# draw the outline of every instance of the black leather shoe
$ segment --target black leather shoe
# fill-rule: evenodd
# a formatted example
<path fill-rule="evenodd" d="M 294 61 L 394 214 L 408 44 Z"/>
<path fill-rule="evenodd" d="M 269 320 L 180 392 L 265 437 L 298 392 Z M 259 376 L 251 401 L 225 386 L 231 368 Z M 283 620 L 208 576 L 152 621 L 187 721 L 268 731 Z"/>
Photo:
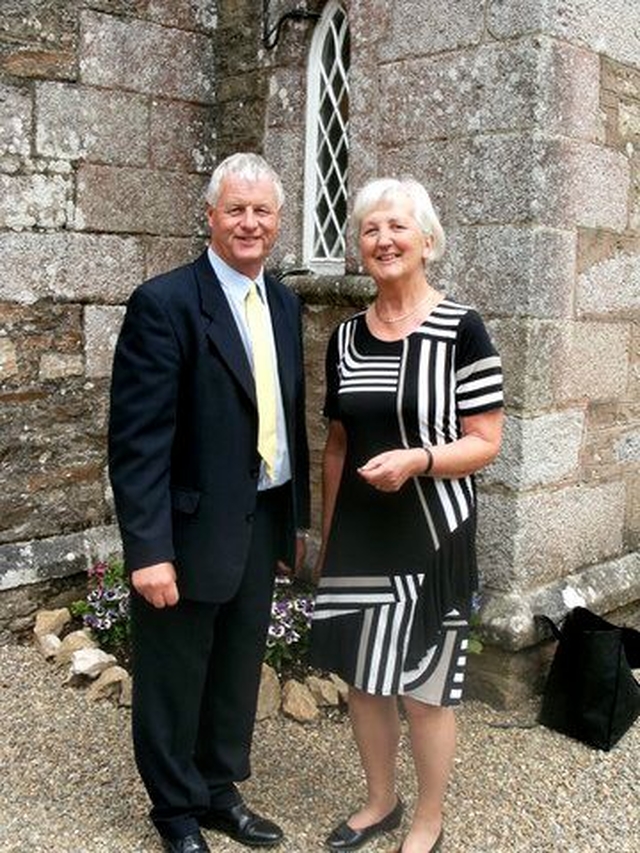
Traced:
<path fill-rule="evenodd" d="M 162 842 L 166 853 L 210 853 L 210 849 L 206 841 L 199 831 L 181 838 L 174 839 L 162 836 Z"/>
<path fill-rule="evenodd" d="M 278 845 L 283 840 L 283 832 L 279 826 L 251 811 L 245 804 L 242 802 L 225 809 L 212 809 L 200 818 L 200 824 L 206 828 L 218 830 L 241 844 L 254 847 L 266 847 Z"/>
<path fill-rule="evenodd" d="M 426 853 L 436 853 L 440 850 L 442 842 L 444 838 L 444 831 L 442 828 L 433 845 L 431 847 L 429 851 L 426 851 Z M 403 853 L 403 844 L 394 852 L 397 853 Z"/>
<path fill-rule="evenodd" d="M 347 822 L 343 822 L 335 828 L 325 840 L 325 845 L 332 850 L 339 851 L 346 851 L 355 850 L 377 835 L 394 830 L 400 825 L 404 809 L 402 801 L 398 797 L 398 802 L 392 811 L 378 822 L 358 830 L 349 826 Z"/>

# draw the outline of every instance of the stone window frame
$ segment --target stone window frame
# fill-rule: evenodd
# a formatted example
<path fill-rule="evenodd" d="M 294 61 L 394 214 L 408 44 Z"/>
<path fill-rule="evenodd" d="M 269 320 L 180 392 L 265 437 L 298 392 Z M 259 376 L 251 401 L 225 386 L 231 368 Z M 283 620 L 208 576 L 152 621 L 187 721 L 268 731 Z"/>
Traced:
<path fill-rule="evenodd" d="M 347 11 L 342 0 L 329 0 L 315 29 L 309 53 L 307 68 L 307 103 L 306 118 L 303 253 L 305 264 L 314 272 L 321 274 L 343 274 L 345 270 L 347 211 L 348 139 L 349 89 L 348 80 L 349 50 L 349 27 Z M 334 49 L 333 62 L 330 68 L 324 66 L 325 51 L 329 38 Z M 330 102 L 330 112 L 321 112 L 321 106 Z"/>

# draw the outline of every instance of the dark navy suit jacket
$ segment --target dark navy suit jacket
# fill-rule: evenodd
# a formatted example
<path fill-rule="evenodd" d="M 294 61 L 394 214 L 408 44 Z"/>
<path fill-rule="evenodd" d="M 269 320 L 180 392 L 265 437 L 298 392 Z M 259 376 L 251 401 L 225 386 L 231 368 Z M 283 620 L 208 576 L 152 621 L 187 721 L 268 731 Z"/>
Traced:
<path fill-rule="evenodd" d="M 216 602 L 228 600 L 237 589 L 247 558 L 257 493 L 260 459 L 257 452 L 257 409 L 251 368 L 229 305 L 205 252 L 194 262 L 145 282 L 132 293 L 116 349 L 112 382 L 109 439 L 109 466 L 126 565 L 129 571 L 164 561 L 175 562 L 180 595 L 193 600 Z M 305 393 L 300 304 L 296 295 L 272 277 L 266 275 L 266 288 L 274 331 L 292 471 L 292 490 L 281 556 L 292 564 L 296 528 L 309 526 L 308 450 L 305 425 Z"/>

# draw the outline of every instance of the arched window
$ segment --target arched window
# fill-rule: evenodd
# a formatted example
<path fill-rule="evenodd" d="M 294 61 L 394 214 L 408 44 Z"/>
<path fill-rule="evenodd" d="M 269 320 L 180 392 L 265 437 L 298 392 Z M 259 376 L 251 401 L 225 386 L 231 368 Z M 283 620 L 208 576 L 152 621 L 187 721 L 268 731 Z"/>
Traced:
<path fill-rule="evenodd" d="M 304 246 L 304 262 L 315 272 L 337 273 L 344 272 L 345 242 L 347 219 L 348 116 L 349 108 L 348 74 L 349 58 L 349 33 L 346 12 L 340 0 L 329 0 L 314 33 L 308 62 Z"/>

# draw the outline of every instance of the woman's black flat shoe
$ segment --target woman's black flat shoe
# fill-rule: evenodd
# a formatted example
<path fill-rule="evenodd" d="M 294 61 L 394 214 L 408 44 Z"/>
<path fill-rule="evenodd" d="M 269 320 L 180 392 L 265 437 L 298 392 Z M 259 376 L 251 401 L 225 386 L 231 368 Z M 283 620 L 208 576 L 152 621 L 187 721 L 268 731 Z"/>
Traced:
<path fill-rule="evenodd" d="M 442 828 L 436 840 L 429 850 L 425 853 L 436 853 L 440 850 L 441 846 L 444 836 L 444 831 Z M 403 845 L 401 845 L 395 853 L 403 853 Z"/>
<path fill-rule="evenodd" d="M 382 819 L 376 823 L 358 830 L 350 827 L 346 821 L 337 826 L 325 840 L 325 846 L 334 851 L 350 851 L 358 848 L 377 835 L 396 829 L 401 823 L 404 807 L 399 797 L 398 802 L 392 811 Z"/>

